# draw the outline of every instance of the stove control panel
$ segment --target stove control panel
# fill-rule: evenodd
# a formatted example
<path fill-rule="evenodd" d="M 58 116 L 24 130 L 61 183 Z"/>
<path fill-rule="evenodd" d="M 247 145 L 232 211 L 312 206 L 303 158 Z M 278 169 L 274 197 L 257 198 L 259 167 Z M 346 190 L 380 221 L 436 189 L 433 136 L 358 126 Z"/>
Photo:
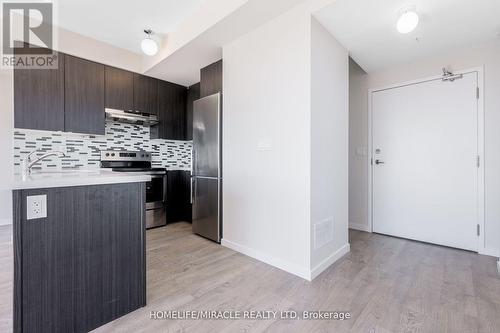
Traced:
<path fill-rule="evenodd" d="M 151 162 L 151 153 L 143 151 L 124 151 L 110 150 L 108 151 L 101 151 L 101 161 L 142 161 Z"/>

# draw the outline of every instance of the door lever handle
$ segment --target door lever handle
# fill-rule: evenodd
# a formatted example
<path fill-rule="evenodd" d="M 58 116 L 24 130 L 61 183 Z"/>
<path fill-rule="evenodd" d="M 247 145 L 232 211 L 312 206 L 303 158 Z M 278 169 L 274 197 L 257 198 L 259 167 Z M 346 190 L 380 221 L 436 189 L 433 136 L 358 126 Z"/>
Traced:
<path fill-rule="evenodd" d="M 375 159 L 375 164 L 377 165 L 381 164 L 385 164 L 385 162 L 377 159 L 376 161 Z"/>

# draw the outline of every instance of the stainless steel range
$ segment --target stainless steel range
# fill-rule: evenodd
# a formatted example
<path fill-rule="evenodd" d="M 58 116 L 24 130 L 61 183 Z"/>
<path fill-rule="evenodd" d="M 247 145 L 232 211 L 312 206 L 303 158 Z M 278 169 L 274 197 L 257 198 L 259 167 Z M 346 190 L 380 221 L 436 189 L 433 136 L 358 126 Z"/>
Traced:
<path fill-rule="evenodd" d="M 147 229 L 166 225 L 167 189 L 166 168 L 152 168 L 151 153 L 140 151 L 101 151 L 101 168 L 109 168 L 116 172 L 130 172 L 146 174 L 152 176 L 151 181 L 146 184 L 146 227 Z"/>

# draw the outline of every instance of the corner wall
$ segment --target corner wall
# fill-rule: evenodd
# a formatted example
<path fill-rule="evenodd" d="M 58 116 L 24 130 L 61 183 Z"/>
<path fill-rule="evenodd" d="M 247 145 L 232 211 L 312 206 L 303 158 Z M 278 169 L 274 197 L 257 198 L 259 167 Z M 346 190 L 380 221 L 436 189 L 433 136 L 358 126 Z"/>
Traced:
<path fill-rule="evenodd" d="M 310 153 L 310 16 L 293 9 L 223 47 L 223 80 L 224 84 L 223 109 L 223 245 L 306 279 L 310 277 L 309 211 Z"/>
<path fill-rule="evenodd" d="M 368 118 L 367 114 L 368 106 L 368 78 L 366 72 L 353 60 L 349 57 L 349 228 L 364 231 L 370 231 L 368 224 L 368 158 L 369 154 L 368 149 Z"/>
<path fill-rule="evenodd" d="M 313 17 L 311 23 L 311 171 L 311 210 L 310 214 L 311 222 L 311 278 L 315 277 L 349 251 L 348 236 L 348 141 L 349 59 L 347 50 Z"/>
<path fill-rule="evenodd" d="M 349 250 L 347 239 L 347 215 L 348 65 L 347 51 L 311 17 L 314 12 L 332 0 L 311 0 L 289 11 L 223 47 L 224 104 L 223 113 L 223 245 L 308 280 L 312 279 Z M 330 219 L 330 237 L 321 246 L 314 248 L 313 223 Z"/>

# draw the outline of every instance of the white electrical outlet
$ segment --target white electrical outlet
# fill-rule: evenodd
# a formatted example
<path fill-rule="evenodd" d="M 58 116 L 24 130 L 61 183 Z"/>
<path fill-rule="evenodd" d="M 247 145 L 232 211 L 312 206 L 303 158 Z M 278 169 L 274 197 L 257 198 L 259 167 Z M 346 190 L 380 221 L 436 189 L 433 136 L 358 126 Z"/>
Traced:
<path fill-rule="evenodd" d="M 47 196 L 45 195 L 39 195 L 35 196 L 28 196 L 27 199 L 27 220 L 38 219 L 47 217 Z"/>

